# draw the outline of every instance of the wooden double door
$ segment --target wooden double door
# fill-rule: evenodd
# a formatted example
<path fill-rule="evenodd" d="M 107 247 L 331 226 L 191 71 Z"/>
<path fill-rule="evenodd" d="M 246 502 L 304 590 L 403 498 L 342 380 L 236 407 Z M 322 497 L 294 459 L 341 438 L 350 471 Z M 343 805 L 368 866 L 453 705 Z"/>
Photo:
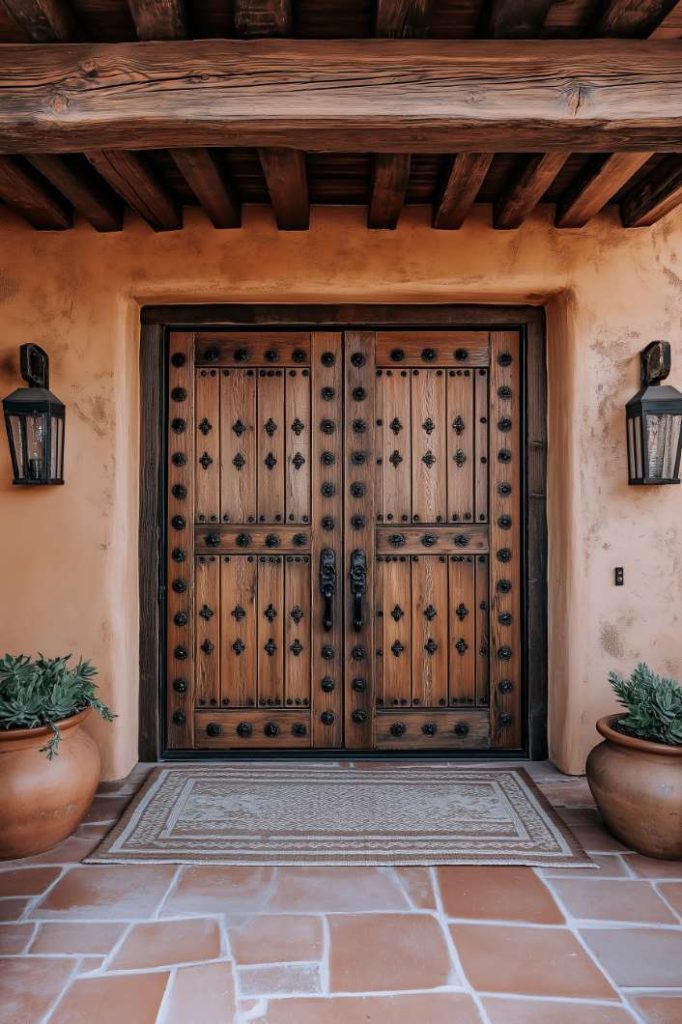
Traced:
<path fill-rule="evenodd" d="M 515 331 L 254 331 L 171 332 L 168 353 L 166 650 L 167 654 L 166 734 L 168 750 L 333 749 L 404 750 L 520 749 L 523 737 L 521 518 L 520 333 Z"/>

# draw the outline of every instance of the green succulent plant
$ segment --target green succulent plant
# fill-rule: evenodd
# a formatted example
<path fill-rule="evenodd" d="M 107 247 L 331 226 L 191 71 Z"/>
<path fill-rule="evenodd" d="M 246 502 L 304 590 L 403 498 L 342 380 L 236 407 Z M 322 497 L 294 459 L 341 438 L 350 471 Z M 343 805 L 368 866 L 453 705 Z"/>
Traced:
<path fill-rule="evenodd" d="M 639 663 L 628 680 L 613 672 L 609 673 L 609 679 L 620 704 L 627 709 L 627 713 L 616 724 L 620 730 L 638 738 L 674 746 L 682 744 L 682 688 L 676 680 L 660 676 L 644 663 Z"/>
<path fill-rule="evenodd" d="M 61 736 L 57 723 L 91 706 L 107 721 L 112 721 L 116 716 L 96 695 L 97 686 L 93 681 L 97 671 L 89 661 L 79 660 L 75 667 L 68 667 L 71 655 L 45 659 L 41 654 L 35 661 L 24 655 L 5 654 L 0 661 L 0 729 L 36 728 L 49 726 L 53 732 L 50 741 L 42 749 L 50 760 L 57 755 Z"/>

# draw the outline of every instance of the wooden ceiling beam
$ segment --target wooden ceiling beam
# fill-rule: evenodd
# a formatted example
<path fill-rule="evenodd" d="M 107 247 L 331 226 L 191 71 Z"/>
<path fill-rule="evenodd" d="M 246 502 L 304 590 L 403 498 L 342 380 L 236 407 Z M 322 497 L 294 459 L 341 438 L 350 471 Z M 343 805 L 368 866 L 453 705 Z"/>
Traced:
<path fill-rule="evenodd" d="M 483 34 L 497 39 L 524 39 L 537 37 L 542 29 L 548 12 L 552 4 L 552 0 L 492 0 L 491 4 L 484 4 Z"/>
<path fill-rule="evenodd" d="M 234 15 L 235 29 L 239 35 L 250 38 L 259 37 L 281 37 L 291 35 L 293 31 L 293 17 L 292 0 L 234 0 Z"/>
<path fill-rule="evenodd" d="M 142 41 L 183 39 L 188 35 L 186 11 L 184 0 L 128 0 L 128 4 L 135 26 L 138 39 Z"/>
<path fill-rule="evenodd" d="M 542 152 L 552 149 L 600 152 L 656 150 L 682 152 L 682 66 L 679 43 L 620 40 L 345 40 L 194 40 L 125 44 L 4 45 L 0 65 L 0 152 L 12 153 L 147 149 L 199 146 L 250 146 L 324 152 Z"/>
<path fill-rule="evenodd" d="M 42 176 L 48 180 L 55 189 L 69 201 L 76 211 L 92 224 L 95 229 L 101 232 L 121 231 L 123 220 L 123 206 L 96 175 L 81 168 L 76 168 L 68 159 L 48 154 L 36 154 L 30 158 L 30 162 Z"/>
<path fill-rule="evenodd" d="M 651 225 L 682 204 L 682 159 L 677 155 L 672 155 L 661 163 L 626 196 L 621 204 L 621 218 L 625 227 L 638 227 Z"/>
<path fill-rule="evenodd" d="M 22 162 L 12 157 L 0 157 L 0 198 L 10 207 L 34 227 L 41 230 L 64 230 L 72 226 L 71 212 L 56 197 L 51 194 L 31 171 L 23 166 Z"/>
<path fill-rule="evenodd" d="M 580 175 L 562 198 L 557 208 L 556 226 L 563 228 L 581 228 L 593 217 L 602 210 L 613 197 L 647 161 L 653 155 L 650 151 L 642 153 L 621 153 L 613 154 L 604 159 L 598 157 L 589 163 L 584 173 Z"/>
<path fill-rule="evenodd" d="M 137 154 L 121 151 L 89 151 L 84 154 L 92 165 L 122 199 L 156 231 L 174 230 L 182 227 L 182 216 L 175 203 L 158 181 L 146 163 Z"/>
<path fill-rule="evenodd" d="M 448 174 L 441 189 L 438 200 L 434 208 L 433 227 L 440 229 L 456 229 L 460 228 L 474 204 L 478 193 L 488 171 L 493 158 L 493 153 L 460 153 L 453 160 Z"/>
<path fill-rule="evenodd" d="M 283 148 L 269 148 L 259 150 L 259 156 L 277 225 L 280 230 L 305 230 L 309 229 L 310 211 L 305 154 L 298 150 Z"/>
<path fill-rule="evenodd" d="M 591 32 L 601 36 L 641 38 L 649 36 L 678 4 L 679 0 L 609 0 L 591 27 Z"/>
<path fill-rule="evenodd" d="M 218 166 L 212 153 L 205 149 L 175 149 L 170 151 L 172 158 L 199 202 L 215 227 L 220 228 L 236 228 L 241 226 L 241 204 L 232 184 Z"/>
<path fill-rule="evenodd" d="M 405 38 L 424 37 L 428 35 L 430 27 L 430 18 L 434 0 L 377 0 L 376 6 L 375 33 L 377 37 L 396 38 Z"/>
<path fill-rule="evenodd" d="M 83 38 L 68 0 L 0 0 L 12 18 L 33 42 L 40 43 L 68 42 L 77 41 Z"/>
<path fill-rule="evenodd" d="M 374 229 L 396 229 L 404 203 L 409 180 L 411 161 L 410 154 L 376 154 L 373 158 L 371 194 L 368 212 L 368 227 Z"/>
<path fill-rule="evenodd" d="M 551 152 L 553 153 L 533 155 L 525 160 L 521 173 L 508 192 L 495 204 L 493 221 L 495 229 L 517 229 L 536 207 L 565 164 L 570 154 L 566 152 Z"/>

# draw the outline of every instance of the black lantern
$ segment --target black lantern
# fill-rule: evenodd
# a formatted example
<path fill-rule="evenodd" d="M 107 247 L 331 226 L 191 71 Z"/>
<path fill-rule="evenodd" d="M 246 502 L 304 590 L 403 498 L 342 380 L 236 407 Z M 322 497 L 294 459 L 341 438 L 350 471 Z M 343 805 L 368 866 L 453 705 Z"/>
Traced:
<path fill-rule="evenodd" d="M 20 346 L 20 367 L 21 375 L 28 385 L 16 390 L 2 401 L 14 473 L 14 485 L 31 485 L 63 484 L 65 406 L 49 389 L 49 358 L 43 349 L 33 343 Z"/>
<path fill-rule="evenodd" d="M 641 353 L 641 389 L 626 405 L 629 484 L 680 484 L 680 459 L 682 448 L 682 393 L 670 385 L 661 386 L 661 382 L 667 378 L 671 368 L 671 345 L 664 341 L 653 341 Z"/>

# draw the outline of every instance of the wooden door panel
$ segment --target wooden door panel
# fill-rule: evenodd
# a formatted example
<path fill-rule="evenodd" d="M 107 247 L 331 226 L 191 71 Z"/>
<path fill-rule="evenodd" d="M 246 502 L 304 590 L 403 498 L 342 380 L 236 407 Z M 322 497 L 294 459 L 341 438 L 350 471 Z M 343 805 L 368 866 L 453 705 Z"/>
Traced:
<path fill-rule="evenodd" d="M 474 381 L 470 370 L 448 370 L 447 387 L 447 419 L 448 423 L 447 464 L 447 475 L 449 518 L 452 522 L 474 522 L 474 509 L 475 439 L 476 427 L 474 417 Z"/>
<path fill-rule="evenodd" d="M 412 453 L 410 442 L 410 377 L 407 370 L 388 370 L 377 370 L 376 383 L 376 442 L 377 464 L 383 468 L 375 475 L 375 493 L 377 521 L 397 524 L 411 522 Z"/>
<path fill-rule="evenodd" d="M 409 557 L 404 556 L 378 556 L 376 570 L 376 586 L 377 702 L 379 707 L 406 706 L 411 703 L 412 615 L 410 562 Z"/>
<path fill-rule="evenodd" d="M 490 460 L 489 441 L 489 425 L 491 412 L 488 393 L 489 373 L 488 368 L 479 368 L 474 373 L 475 460 L 474 489 L 475 522 L 488 522 L 489 482 L 489 464 Z"/>
<path fill-rule="evenodd" d="M 257 592 L 258 706 L 282 706 L 284 691 L 284 630 L 283 626 L 285 615 L 283 602 L 284 596 L 284 576 L 282 556 L 262 555 L 257 558 L 258 569 Z"/>
<path fill-rule="evenodd" d="M 439 523 L 447 521 L 446 492 L 447 475 L 446 466 L 445 376 L 443 369 L 411 369 L 412 506 L 412 522 Z"/>
<path fill-rule="evenodd" d="M 221 644 L 220 633 L 221 615 L 220 560 L 218 555 L 201 555 L 196 558 L 194 583 L 195 591 L 195 641 L 196 703 L 198 707 L 216 707 L 220 706 L 221 688 Z"/>
<path fill-rule="evenodd" d="M 442 366 L 455 367 L 488 366 L 490 358 L 490 344 L 488 331 L 405 331 L 395 330 L 385 331 L 379 330 L 376 335 L 376 361 L 378 366 L 411 366 L 422 367 L 434 362 Z"/>
<path fill-rule="evenodd" d="M 261 370 L 257 374 L 257 465 L 258 523 L 281 523 L 285 522 L 285 429 L 284 410 L 285 378 L 282 370 Z"/>
<path fill-rule="evenodd" d="M 220 514 L 220 380 L 217 369 L 196 371 L 195 388 L 195 409 L 196 427 L 194 460 L 195 464 L 195 517 L 198 522 L 218 522 Z"/>
<path fill-rule="evenodd" d="M 287 555 L 284 562 L 284 600 L 283 613 L 284 617 L 285 673 L 285 706 L 290 707 L 310 706 L 311 680 L 310 676 L 311 660 L 310 588 L 311 584 L 310 559 L 308 555 Z"/>
<path fill-rule="evenodd" d="M 308 524 L 310 520 L 311 478 L 310 471 L 311 439 L 310 377 L 308 370 L 288 369 L 285 381 L 285 443 L 286 455 L 285 488 L 286 522 Z"/>
<path fill-rule="evenodd" d="M 448 693 L 448 564 L 446 555 L 412 555 L 410 561 L 411 579 L 412 630 L 412 705 L 420 707 L 435 708 L 447 706 Z"/>
<path fill-rule="evenodd" d="M 474 705 L 476 692 L 475 683 L 477 639 L 476 593 L 475 586 L 475 561 L 473 556 L 451 555 L 449 561 L 449 598 L 450 620 L 449 665 L 449 705 Z"/>
<path fill-rule="evenodd" d="M 476 626 L 475 630 L 476 644 L 475 658 L 476 696 L 476 703 L 480 706 L 487 706 L 489 702 L 490 652 L 489 629 L 489 555 L 477 555 L 475 559 L 475 606 Z"/>
<path fill-rule="evenodd" d="M 221 599 L 222 703 L 230 707 L 255 707 L 257 699 L 257 565 L 254 555 L 223 555 L 221 559 Z"/>
<path fill-rule="evenodd" d="M 256 379 L 254 370 L 235 369 L 223 371 L 220 378 L 220 398 L 221 414 L 220 439 L 221 521 L 233 523 L 254 523 L 256 518 Z M 215 471 L 215 453 L 213 464 L 209 466 L 209 471 Z"/>

